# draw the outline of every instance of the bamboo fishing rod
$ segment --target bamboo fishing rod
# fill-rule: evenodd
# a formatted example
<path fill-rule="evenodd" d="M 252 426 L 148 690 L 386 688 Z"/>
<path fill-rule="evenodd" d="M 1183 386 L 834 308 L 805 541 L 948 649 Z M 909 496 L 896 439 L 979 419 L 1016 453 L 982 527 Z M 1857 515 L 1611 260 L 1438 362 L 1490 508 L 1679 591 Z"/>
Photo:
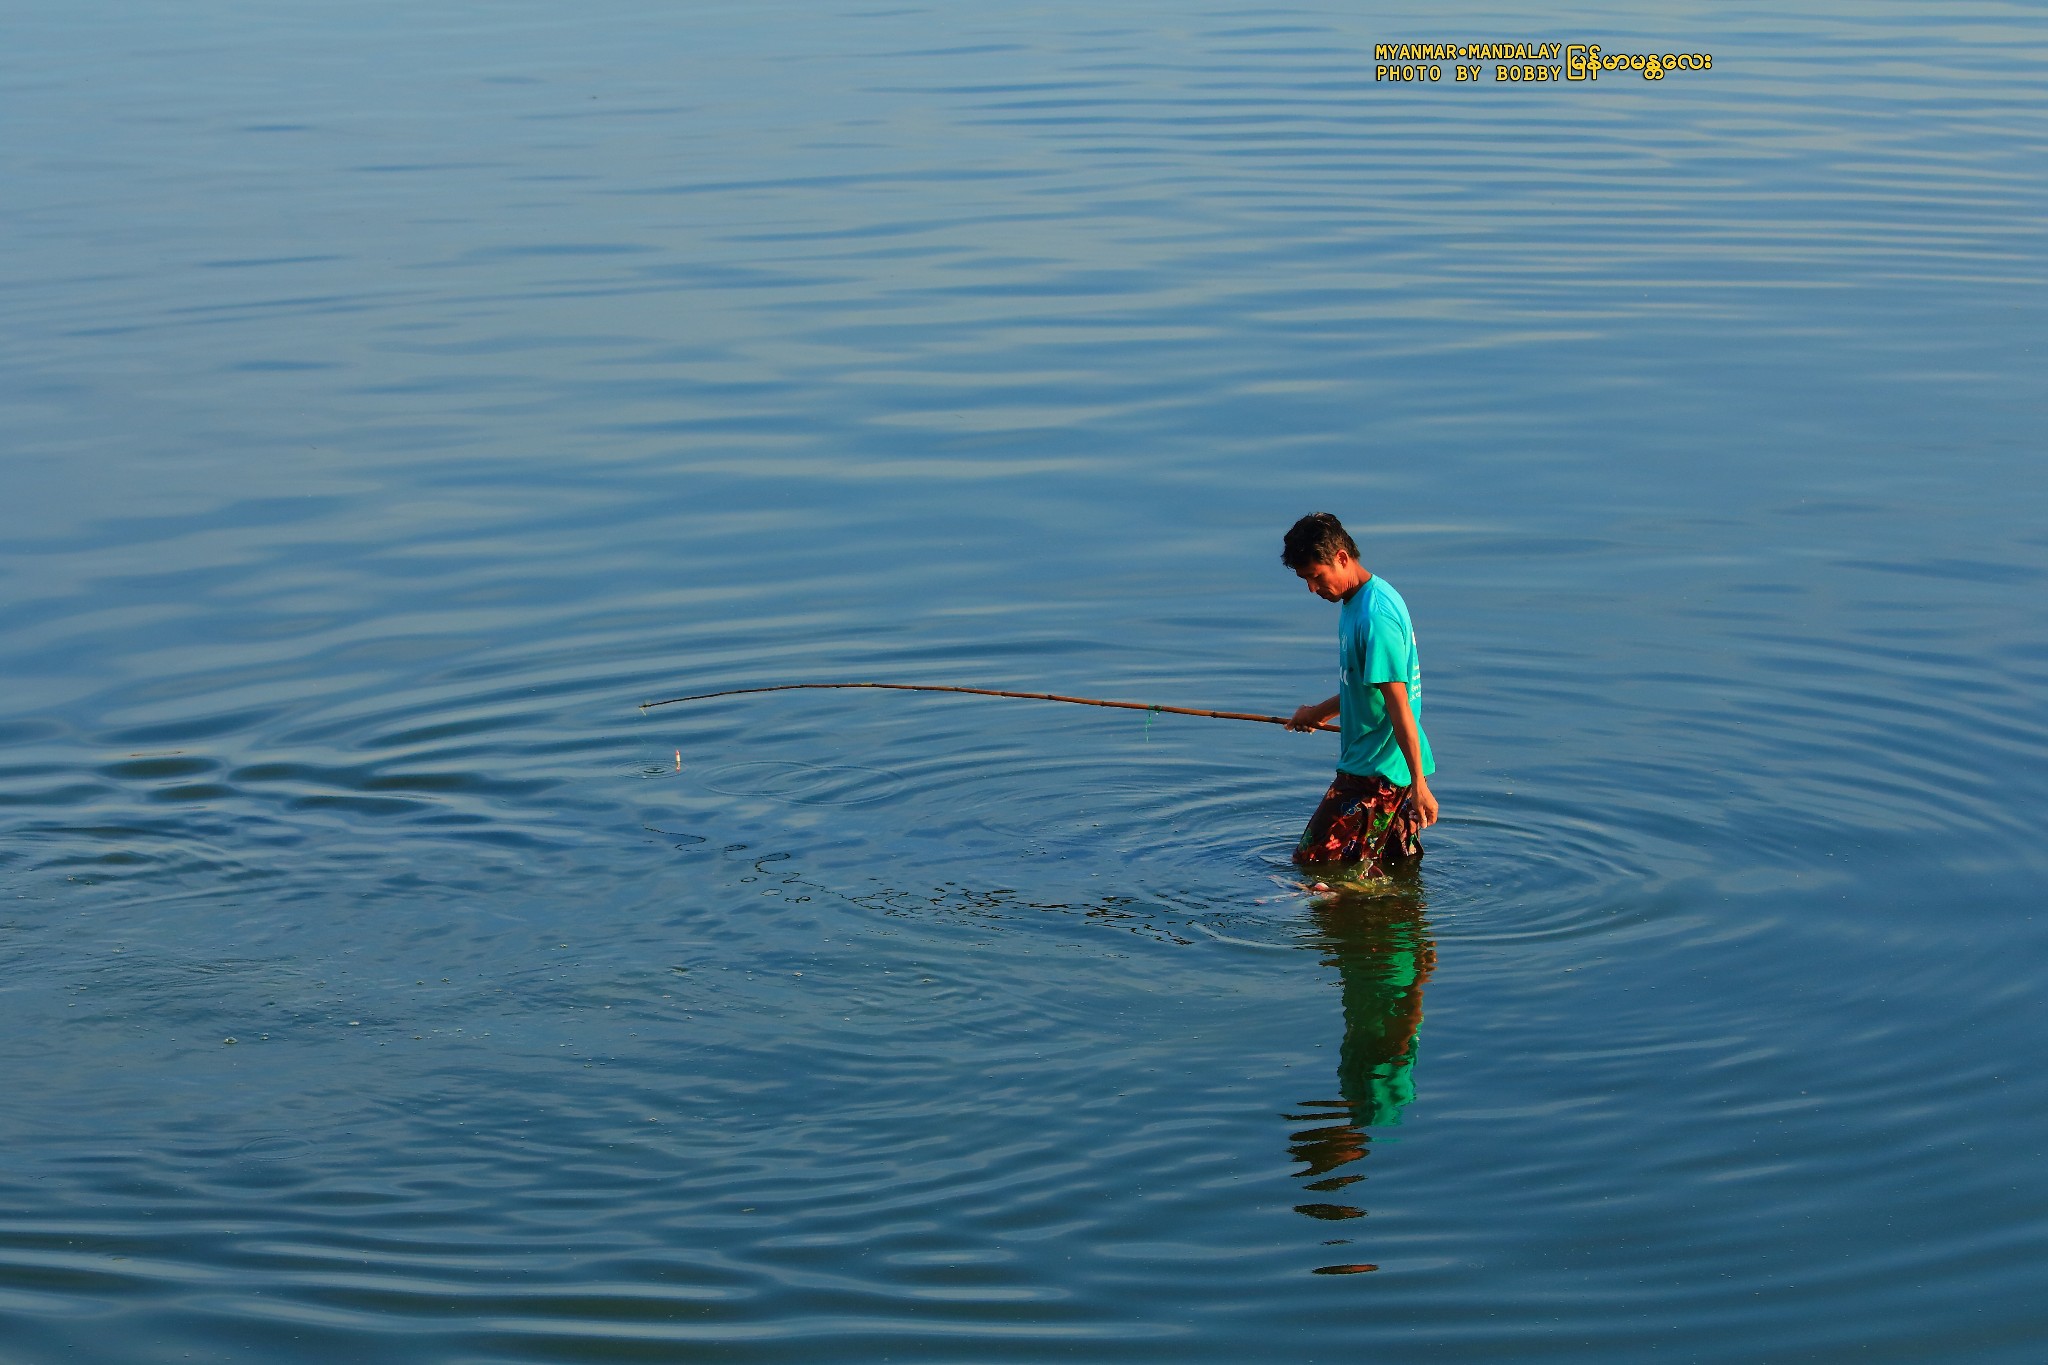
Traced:
<path fill-rule="evenodd" d="M 1289 719 L 1277 716 L 1079 697 L 1054 694 L 943 685 L 920 685 L 882 682 L 833 682 L 829 683 L 796 683 L 715 691 L 640 704 L 641 712 L 656 707 L 723 697 L 798 690 L 843 689 L 872 689 L 965 694 L 1058 702 L 1110 708 L 1286 725 Z M 1338 728 L 1325 722 L 1317 726 L 1319 730 L 1334 731 Z"/>

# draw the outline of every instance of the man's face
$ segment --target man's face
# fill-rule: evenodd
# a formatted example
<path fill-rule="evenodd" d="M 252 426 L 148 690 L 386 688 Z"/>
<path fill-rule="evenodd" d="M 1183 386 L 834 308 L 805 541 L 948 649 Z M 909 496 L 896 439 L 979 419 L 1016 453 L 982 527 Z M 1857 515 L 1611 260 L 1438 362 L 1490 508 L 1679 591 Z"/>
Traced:
<path fill-rule="evenodd" d="M 1295 571 L 1313 593 L 1327 601 L 1338 602 L 1359 585 L 1360 578 L 1357 562 L 1345 551 L 1339 549 L 1331 560 L 1302 567 Z"/>

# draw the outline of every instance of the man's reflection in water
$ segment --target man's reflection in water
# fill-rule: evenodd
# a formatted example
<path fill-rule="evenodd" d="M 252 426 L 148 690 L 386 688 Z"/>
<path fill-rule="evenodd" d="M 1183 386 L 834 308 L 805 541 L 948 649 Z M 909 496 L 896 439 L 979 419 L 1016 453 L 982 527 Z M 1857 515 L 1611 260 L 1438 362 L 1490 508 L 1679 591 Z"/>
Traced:
<path fill-rule="evenodd" d="M 1338 968 L 1345 1027 L 1337 1065 L 1340 1099 L 1306 1101 L 1287 1119 L 1316 1125 L 1291 1134 L 1289 1153 L 1305 1165 L 1297 1174 L 1305 1191 L 1328 1197 L 1365 1178 L 1362 1173 L 1345 1169 L 1368 1154 L 1369 1128 L 1399 1124 L 1401 1111 L 1414 1096 L 1413 1072 L 1422 1014 L 1422 992 L 1436 961 L 1424 916 L 1425 900 L 1414 866 L 1397 869 L 1391 881 L 1369 889 L 1340 887 L 1314 901 L 1311 911 L 1325 962 Z M 1297 1212 L 1328 1222 L 1365 1217 L 1365 1210 L 1351 1203 L 1325 1200 L 1297 1205 Z M 1366 1263 L 1320 1266 L 1320 1274 L 1356 1273 L 1377 1268 Z M 1326 1242 L 1326 1246 L 1348 1244 L 1348 1237 Z"/>

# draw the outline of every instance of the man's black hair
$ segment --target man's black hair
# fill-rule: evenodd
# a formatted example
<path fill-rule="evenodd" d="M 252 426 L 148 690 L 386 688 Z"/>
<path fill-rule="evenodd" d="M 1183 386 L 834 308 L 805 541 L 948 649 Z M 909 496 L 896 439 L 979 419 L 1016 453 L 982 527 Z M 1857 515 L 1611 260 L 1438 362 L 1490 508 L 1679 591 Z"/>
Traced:
<path fill-rule="evenodd" d="M 1312 565 L 1330 563 L 1340 549 L 1356 560 L 1358 556 L 1357 545 L 1334 515 L 1320 512 L 1305 516 L 1295 523 L 1286 534 L 1281 557 L 1284 565 L 1297 572 Z"/>

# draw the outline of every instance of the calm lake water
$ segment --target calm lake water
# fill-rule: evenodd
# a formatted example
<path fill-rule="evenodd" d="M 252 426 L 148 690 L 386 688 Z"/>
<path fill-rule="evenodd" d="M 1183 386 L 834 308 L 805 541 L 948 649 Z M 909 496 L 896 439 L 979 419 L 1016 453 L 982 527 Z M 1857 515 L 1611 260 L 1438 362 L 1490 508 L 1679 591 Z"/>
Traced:
<path fill-rule="evenodd" d="M 2048 1325 L 2042 897 L 2048 788 L 2048 370 L 2048 14 L 2003 3 L 1504 8 L 1121 5 L 157 3 L 18 6 L 0 60 L 0 318 L 0 888 L 0 1354 L 10 1361 L 2037 1361 Z M 1335 759 L 1333 741 L 1262 726 L 991 699 L 837 691 L 638 710 L 677 693 L 813 679 L 954 683 L 1282 714 L 1333 691 L 1335 615 L 1277 563 L 1280 533 L 1305 511 L 1336 511 L 1417 618 L 1444 817 L 1413 880 L 1312 896 L 1286 856 Z M 1711 54 L 1713 68 L 1570 82 L 1374 82 L 1376 42 L 1599 43 L 1607 53 Z"/>

